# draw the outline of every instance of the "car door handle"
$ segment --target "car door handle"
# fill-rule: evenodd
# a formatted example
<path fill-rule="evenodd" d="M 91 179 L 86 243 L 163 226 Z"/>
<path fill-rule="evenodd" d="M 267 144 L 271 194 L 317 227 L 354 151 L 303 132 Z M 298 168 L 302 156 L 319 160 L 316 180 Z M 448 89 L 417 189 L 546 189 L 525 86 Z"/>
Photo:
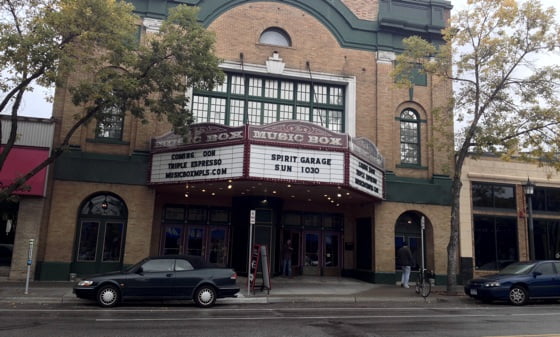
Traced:
<path fill-rule="evenodd" d="M 166 273 L 166 277 L 171 277 L 174 275 L 172 273 L 168 273 L 167 275 Z"/>

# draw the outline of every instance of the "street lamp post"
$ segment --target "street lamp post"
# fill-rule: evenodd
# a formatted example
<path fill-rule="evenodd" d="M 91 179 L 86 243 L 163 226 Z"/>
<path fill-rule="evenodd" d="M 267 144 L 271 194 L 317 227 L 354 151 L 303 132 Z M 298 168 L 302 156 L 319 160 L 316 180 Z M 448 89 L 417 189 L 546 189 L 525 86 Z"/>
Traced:
<path fill-rule="evenodd" d="M 528 178 L 525 186 L 524 184 L 524 190 L 527 200 L 528 224 L 528 231 L 529 259 L 534 261 L 535 257 L 534 236 L 533 227 L 532 204 L 532 196 L 534 193 L 534 185 Z"/>

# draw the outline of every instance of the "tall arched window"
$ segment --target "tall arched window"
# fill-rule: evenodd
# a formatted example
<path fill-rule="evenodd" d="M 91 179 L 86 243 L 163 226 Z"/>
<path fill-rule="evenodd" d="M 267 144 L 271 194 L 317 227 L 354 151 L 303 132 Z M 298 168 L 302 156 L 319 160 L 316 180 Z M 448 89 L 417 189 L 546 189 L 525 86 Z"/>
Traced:
<path fill-rule="evenodd" d="M 276 27 L 270 27 L 263 31 L 259 39 L 259 43 L 284 47 L 291 47 L 292 43 L 291 44 L 291 39 L 287 32 L 280 28 Z"/>
<path fill-rule="evenodd" d="M 406 109 L 400 113 L 400 145 L 401 163 L 404 164 L 420 165 L 420 123 L 417 112 L 411 109 Z"/>
<path fill-rule="evenodd" d="M 79 211 L 78 218 L 75 255 L 73 261 L 73 272 L 80 274 L 99 273 L 114 270 L 119 270 L 122 266 L 122 260 L 124 249 L 124 242 L 127 220 L 127 207 L 123 200 L 114 194 L 106 192 L 102 192 L 94 195 L 84 201 Z"/>

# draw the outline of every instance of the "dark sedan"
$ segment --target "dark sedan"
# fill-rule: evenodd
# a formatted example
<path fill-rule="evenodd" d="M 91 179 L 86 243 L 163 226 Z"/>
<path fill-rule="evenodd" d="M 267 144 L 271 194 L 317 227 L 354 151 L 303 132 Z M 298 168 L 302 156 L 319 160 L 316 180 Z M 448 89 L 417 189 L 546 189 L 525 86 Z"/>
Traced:
<path fill-rule="evenodd" d="M 549 261 L 533 261 L 512 263 L 503 269 L 498 273 L 471 280 L 465 285 L 464 289 L 466 294 L 472 297 L 486 302 L 490 302 L 496 300 L 506 300 L 515 305 L 525 305 L 529 300 L 540 299 L 560 299 L 560 261 L 551 260 Z"/>
<path fill-rule="evenodd" d="M 131 299 L 148 300 L 193 300 L 199 307 L 209 307 L 213 305 L 217 298 L 234 297 L 240 290 L 236 284 L 237 276 L 236 272 L 231 269 L 206 265 L 198 256 L 163 256 L 146 258 L 124 272 L 113 272 L 85 278 L 74 286 L 73 291 L 77 297 L 96 300 L 101 307 L 112 307 L 125 300 Z"/>

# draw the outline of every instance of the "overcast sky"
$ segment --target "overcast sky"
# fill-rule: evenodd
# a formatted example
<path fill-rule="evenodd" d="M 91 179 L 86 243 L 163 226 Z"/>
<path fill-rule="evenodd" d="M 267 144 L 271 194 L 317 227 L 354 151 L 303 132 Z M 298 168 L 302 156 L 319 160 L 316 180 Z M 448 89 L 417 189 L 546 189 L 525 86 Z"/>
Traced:
<path fill-rule="evenodd" d="M 52 95 L 52 90 L 50 90 L 38 87 L 31 93 L 26 94 L 22 102 L 21 116 L 31 116 L 45 118 L 51 117 L 52 113 L 52 104 L 48 103 L 45 97 Z M 557 13 L 557 17 L 560 18 L 560 0 L 540 0 L 544 7 L 549 7 L 551 6 L 556 7 Z M 453 11 L 459 10 L 466 6 L 467 0 L 451 0 L 451 2 L 454 7 Z M 560 56 L 556 55 L 557 61 L 553 61 L 553 63 L 560 64 Z"/>

